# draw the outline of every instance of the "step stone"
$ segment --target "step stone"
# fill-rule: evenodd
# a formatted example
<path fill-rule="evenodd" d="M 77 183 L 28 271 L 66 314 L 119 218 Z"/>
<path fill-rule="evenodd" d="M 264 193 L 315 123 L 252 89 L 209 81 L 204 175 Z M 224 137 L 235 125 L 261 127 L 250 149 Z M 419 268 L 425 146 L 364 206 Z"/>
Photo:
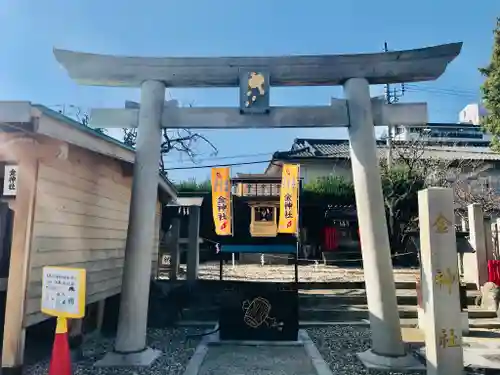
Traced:
<path fill-rule="evenodd" d="M 363 281 L 337 281 L 333 282 L 298 282 L 299 293 L 300 319 L 306 322 L 320 321 L 325 322 L 339 322 L 368 319 L 369 315 L 368 311 L 366 293 L 364 289 L 365 285 Z M 219 302 L 218 293 L 226 287 L 241 284 L 241 282 L 235 281 L 199 280 L 198 286 L 199 288 L 196 294 L 194 306 L 184 309 L 182 316 L 182 321 L 217 321 L 219 315 L 217 306 Z M 396 282 L 397 301 L 399 306 L 400 319 L 417 319 L 417 298 L 414 281 Z M 482 311 L 476 308 L 474 304 L 476 296 L 480 294 L 474 284 L 467 284 L 467 300 L 470 311 L 469 316 L 471 320 L 484 320 L 486 324 L 495 324 L 500 321 L 496 316 L 495 312 Z"/>
<path fill-rule="evenodd" d="M 359 306 L 348 305 L 350 306 L 338 306 L 334 309 L 304 308 L 299 309 L 299 319 L 306 321 L 336 321 L 334 322 L 345 321 L 367 319 L 369 318 L 369 312 L 367 306 L 357 305 Z M 198 320 L 202 321 L 211 320 L 218 320 L 219 311 L 218 308 L 199 309 L 191 308 L 183 311 L 182 320 Z M 483 310 L 475 308 L 469 308 L 469 319 L 496 319 L 496 312 L 492 311 Z M 399 306 L 399 316 L 403 319 L 416 319 L 418 315 L 416 306 Z"/>
<path fill-rule="evenodd" d="M 303 328 L 320 327 L 338 325 L 350 325 L 369 326 L 369 322 L 366 318 L 361 320 L 354 320 L 338 322 L 318 321 L 299 321 L 299 327 Z M 469 329 L 500 329 L 500 319 L 469 319 Z M 183 320 L 177 323 L 178 326 L 193 327 L 214 327 L 218 322 L 218 320 L 209 320 L 205 321 L 193 320 Z M 414 318 L 410 319 L 400 319 L 401 327 L 417 328 L 418 324 L 418 319 Z"/>
<path fill-rule="evenodd" d="M 361 295 L 323 295 L 319 296 L 315 295 L 299 295 L 299 305 L 302 307 L 317 307 L 324 306 L 324 307 L 348 304 L 356 305 L 357 304 L 367 304 L 367 296 L 363 294 Z M 397 301 L 398 305 L 417 305 L 418 302 L 416 293 L 413 295 L 397 295 Z M 467 295 L 467 304 L 473 306 L 475 303 L 476 295 Z"/>

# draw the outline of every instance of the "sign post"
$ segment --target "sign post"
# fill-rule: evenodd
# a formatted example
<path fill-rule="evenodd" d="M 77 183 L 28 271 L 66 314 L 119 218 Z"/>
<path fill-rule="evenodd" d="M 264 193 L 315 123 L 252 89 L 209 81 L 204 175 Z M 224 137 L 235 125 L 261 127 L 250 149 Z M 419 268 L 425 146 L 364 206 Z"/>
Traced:
<path fill-rule="evenodd" d="M 83 318 L 85 314 L 86 276 L 86 270 L 84 269 L 57 267 L 52 267 L 48 266 L 43 268 L 41 311 L 48 315 L 57 317 L 57 323 L 53 348 L 49 369 L 49 375 L 71 375 L 71 360 L 68 339 L 68 329 L 67 318 L 76 319 Z"/>

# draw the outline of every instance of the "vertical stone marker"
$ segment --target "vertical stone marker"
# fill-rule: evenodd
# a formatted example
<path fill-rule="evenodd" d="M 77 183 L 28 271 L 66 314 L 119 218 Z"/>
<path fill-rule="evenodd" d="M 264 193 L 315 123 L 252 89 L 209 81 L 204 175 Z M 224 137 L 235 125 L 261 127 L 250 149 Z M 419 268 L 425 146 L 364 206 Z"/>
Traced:
<path fill-rule="evenodd" d="M 463 374 L 463 357 L 459 292 L 459 279 L 453 205 L 453 193 L 451 189 L 445 188 L 430 188 L 419 192 L 418 196 L 419 204 L 419 212 L 423 300 L 425 311 L 425 347 L 428 375 L 456 375 Z"/>
<path fill-rule="evenodd" d="M 470 243 L 475 252 L 464 254 L 464 277 L 466 282 L 475 283 L 478 289 L 488 281 L 487 254 L 484 221 L 484 213 L 480 204 L 475 203 L 468 206 L 468 210 Z"/>

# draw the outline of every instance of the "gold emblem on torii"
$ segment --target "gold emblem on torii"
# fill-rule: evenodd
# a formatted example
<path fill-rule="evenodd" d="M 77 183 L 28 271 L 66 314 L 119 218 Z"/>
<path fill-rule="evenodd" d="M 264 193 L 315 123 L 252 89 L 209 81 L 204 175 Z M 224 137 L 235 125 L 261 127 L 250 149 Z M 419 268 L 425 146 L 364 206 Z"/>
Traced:
<path fill-rule="evenodd" d="M 435 228 L 437 233 L 443 234 L 444 233 L 448 233 L 452 224 L 452 222 L 445 217 L 441 212 L 436 219 L 433 225 L 434 229 Z"/>
<path fill-rule="evenodd" d="M 263 74 L 255 72 L 251 72 L 248 76 L 247 99 L 245 103 L 245 107 L 250 107 L 257 101 L 259 97 L 264 96 L 265 92 L 265 78 Z"/>

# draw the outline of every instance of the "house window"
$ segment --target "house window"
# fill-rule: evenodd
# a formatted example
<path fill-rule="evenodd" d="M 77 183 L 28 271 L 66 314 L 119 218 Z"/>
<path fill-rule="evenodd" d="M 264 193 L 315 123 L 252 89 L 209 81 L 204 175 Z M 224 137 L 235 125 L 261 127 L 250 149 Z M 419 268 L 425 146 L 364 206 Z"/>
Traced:
<path fill-rule="evenodd" d="M 262 184 L 261 187 L 261 194 L 259 195 L 267 195 L 266 186 L 267 188 L 266 184 Z"/>
<path fill-rule="evenodd" d="M 489 190 L 490 188 L 490 181 L 488 177 L 479 177 L 478 180 L 478 184 L 484 192 L 484 190 Z"/>
<path fill-rule="evenodd" d="M 395 130 L 395 134 L 398 135 L 403 133 L 404 132 L 404 128 L 401 126 L 397 126 Z"/>
<path fill-rule="evenodd" d="M 275 186 L 275 190 L 274 195 L 280 195 L 281 185 L 282 184 L 276 184 Z M 499 165 L 499 170 L 500 168 L 500 163 Z"/>

